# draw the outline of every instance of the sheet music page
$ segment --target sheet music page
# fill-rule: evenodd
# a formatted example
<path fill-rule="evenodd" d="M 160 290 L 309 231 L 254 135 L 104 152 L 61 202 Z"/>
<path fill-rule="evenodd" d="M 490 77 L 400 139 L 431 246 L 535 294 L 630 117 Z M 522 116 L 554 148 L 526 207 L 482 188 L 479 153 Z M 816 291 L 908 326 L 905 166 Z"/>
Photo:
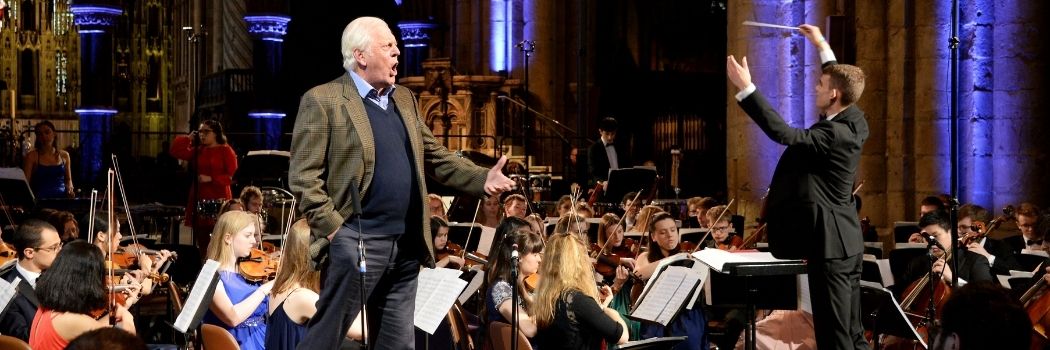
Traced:
<path fill-rule="evenodd" d="M 680 253 L 663 259 L 658 262 L 653 276 L 652 276 L 647 280 L 642 292 L 643 296 L 650 287 L 653 283 L 659 276 L 660 271 L 663 270 L 663 267 L 673 262 L 681 260 L 689 259 L 688 254 L 684 253 Z M 635 301 L 635 306 L 636 308 L 639 301 Z"/>
<path fill-rule="evenodd" d="M 632 314 L 635 317 L 653 321 L 666 326 L 685 301 L 690 295 L 686 290 L 697 283 L 699 278 L 690 268 L 679 266 L 670 266 L 656 277 L 656 281 L 652 288 L 645 296 Z"/>
<path fill-rule="evenodd" d="M 1022 249 L 1021 254 L 1023 254 L 1036 255 L 1041 257 L 1046 258 L 1050 257 L 1050 255 L 1046 251 L 1040 250 Z"/>
<path fill-rule="evenodd" d="M 445 317 L 468 282 L 458 279 L 462 271 L 444 268 L 433 269 L 423 268 L 420 273 L 418 278 L 415 304 L 414 325 L 432 335 Z"/>
<path fill-rule="evenodd" d="M 20 277 L 16 277 L 12 282 L 8 282 L 0 277 L 0 314 L 3 314 L 14 297 L 17 293 L 17 288 L 21 281 Z"/>
<path fill-rule="evenodd" d="M 175 321 L 173 327 L 183 333 L 186 333 L 190 327 L 197 310 L 201 307 L 202 303 L 206 297 L 210 297 L 210 295 L 206 295 L 211 283 L 216 279 L 217 271 L 219 267 L 219 262 L 209 259 L 203 265 L 194 283 L 194 286 L 189 295 L 186 299 L 182 310 Z"/>
<path fill-rule="evenodd" d="M 889 259 L 877 259 L 876 262 L 879 267 L 881 278 L 883 286 L 885 287 L 894 286 L 895 282 L 894 276 L 893 276 Z"/>
<path fill-rule="evenodd" d="M 461 304 L 465 304 L 470 297 L 478 290 L 479 290 L 485 279 L 485 272 L 480 265 L 475 265 L 469 269 L 476 272 L 474 277 L 468 282 L 466 286 L 460 294 L 458 300 Z"/>
<path fill-rule="evenodd" d="M 927 249 L 929 244 L 925 243 L 906 243 L 902 242 L 900 243 L 896 243 L 895 245 L 895 249 Z"/>
<path fill-rule="evenodd" d="M 724 265 L 727 263 L 754 263 L 779 261 L 782 259 L 777 259 L 768 252 L 732 252 L 716 249 L 704 249 L 693 253 L 693 256 L 719 273 L 723 272 Z"/>
<path fill-rule="evenodd" d="M 812 305 L 808 281 L 808 274 L 797 274 L 798 296 L 798 301 L 799 309 L 812 314 Z"/>
<path fill-rule="evenodd" d="M 488 256 L 490 252 L 491 245 L 495 235 L 496 229 L 482 226 L 481 231 L 477 252 L 482 254 Z"/>

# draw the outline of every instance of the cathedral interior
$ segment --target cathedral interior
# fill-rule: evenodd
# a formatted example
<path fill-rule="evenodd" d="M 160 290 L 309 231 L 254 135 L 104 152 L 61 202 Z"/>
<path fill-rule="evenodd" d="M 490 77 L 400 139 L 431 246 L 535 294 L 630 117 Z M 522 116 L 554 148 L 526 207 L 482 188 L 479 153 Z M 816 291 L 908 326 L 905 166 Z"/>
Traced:
<path fill-rule="evenodd" d="M 128 199 L 136 203 L 184 204 L 188 171 L 165 153 L 170 142 L 208 118 L 221 121 L 239 158 L 255 151 L 288 150 L 300 98 L 307 89 L 343 75 L 338 37 L 346 23 L 362 15 L 384 18 L 397 37 L 400 50 L 398 84 L 415 93 L 422 116 L 443 145 L 483 164 L 505 154 L 533 175 L 551 176 L 535 199 L 552 202 L 580 172 L 583 152 L 598 139 L 598 121 L 611 116 L 620 122 L 618 141 L 627 145 L 635 165 L 652 164 L 660 175 L 658 198 L 671 201 L 697 196 L 736 199 L 739 213 L 757 213 L 783 146 L 768 139 L 737 105 L 726 79 L 725 56 L 748 56 L 755 81 L 792 126 L 805 128 L 816 120 L 811 83 L 820 78 L 820 60 L 801 34 L 740 25 L 749 20 L 796 26 L 805 22 L 823 27 L 840 61 L 864 68 L 869 80 L 859 105 L 866 113 L 871 129 L 856 182 L 864 206 L 860 213 L 887 234 L 895 221 L 916 221 L 920 198 L 952 191 L 951 165 L 958 166 L 958 200 L 994 209 L 1022 202 L 1050 205 L 1050 187 L 1041 177 L 1050 170 L 1050 118 L 1047 105 L 1050 44 L 1042 35 L 1050 32 L 1047 1 L 962 0 L 958 49 L 949 48 L 950 8 L 947 1 L 907 0 L 655 0 L 379 0 L 373 1 L 207 0 L 5 0 L 0 25 L 0 166 L 19 167 L 33 140 L 32 126 L 43 119 L 55 123 L 58 147 L 69 151 L 79 198 L 104 182 L 103 173 L 117 158 L 130 187 Z M 952 51 L 957 51 L 959 87 L 950 86 Z M 955 136 L 948 131 L 953 117 L 959 126 Z M 950 149 L 952 136 L 958 139 L 956 152 Z"/>

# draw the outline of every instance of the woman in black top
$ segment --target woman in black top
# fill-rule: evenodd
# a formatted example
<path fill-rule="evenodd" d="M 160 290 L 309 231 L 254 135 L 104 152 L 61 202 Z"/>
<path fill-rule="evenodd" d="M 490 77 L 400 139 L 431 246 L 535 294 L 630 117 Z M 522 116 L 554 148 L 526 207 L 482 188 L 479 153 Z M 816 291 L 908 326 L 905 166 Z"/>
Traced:
<path fill-rule="evenodd" d="M 627 327 L 616 310 L 608 307 L 612 299 L 610 287 L 602 287 L 600 296 L 594 280 L 594 270 L 587 253 L 587 247 L 578 236 L 571 234 L 557 234 L 548 239 L 545 256 L 547 261 L 541 266 L 541 280 L 534 301 L 533 317 L 539 329 L 536 338 L 538 342 L 537 348 L 545 350 L 560 349 L 602 349 L 602 340 L 610 344 L 621 344 L 628 341 Z"/>

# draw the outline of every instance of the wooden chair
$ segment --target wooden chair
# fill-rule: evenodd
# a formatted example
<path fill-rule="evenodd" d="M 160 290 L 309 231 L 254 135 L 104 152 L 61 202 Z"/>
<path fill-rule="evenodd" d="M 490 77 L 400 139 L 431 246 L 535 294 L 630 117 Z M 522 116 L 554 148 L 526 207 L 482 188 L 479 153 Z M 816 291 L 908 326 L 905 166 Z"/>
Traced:
<path fill-rule="evenodd" d="M 32 350 L 32 348 L 25 342 L 20 339 L 10 336 L 0 335 L 0 349 L 15 350 Z"/>
<path fill-rule="evenodd" d="M 215 325 L 207 324 L 201 324 L 202 345 L 205 350 L 240 350 L 239 345 L 233 336 L 227 330 Z"/>
<path fill-rule="evenodd" d="M 492 348 L 492 350 L 510 350 L 512 338 L 511 333 L 511 325 L 506 323 L 495 321 L 490 323 L 489 328 L 489 337 Z M 518 349 L 525 350 L 532 349 L 527 337 L 519 330 L 517 333 Z"/>

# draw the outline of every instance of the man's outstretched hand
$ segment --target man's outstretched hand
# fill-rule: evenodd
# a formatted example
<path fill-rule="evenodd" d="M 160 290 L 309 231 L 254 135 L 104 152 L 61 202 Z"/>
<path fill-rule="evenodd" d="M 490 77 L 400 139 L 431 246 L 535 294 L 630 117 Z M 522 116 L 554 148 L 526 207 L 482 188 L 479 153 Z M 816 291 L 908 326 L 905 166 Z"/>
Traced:
<path fill-rule="evenodd" d="M 506 156 L 502 156 L 498 161 L 495 166 L 489 169 L 484 187 L 486 194 L 493 195 L 508 191 L 513 190 L 515 186 L 515 182 L 502 173 L 502 169 L 508 160 Z"/>
<path fill-rule="evenodd" d="M 751 84 L 751 78 L 747 61 L 746 56 L 741 59 L 742 65 L 738 63 L 733 55 L 729 55 L 727 58 L 727 75 L 732 84 L 740 90 L 744 89 Z"/>

